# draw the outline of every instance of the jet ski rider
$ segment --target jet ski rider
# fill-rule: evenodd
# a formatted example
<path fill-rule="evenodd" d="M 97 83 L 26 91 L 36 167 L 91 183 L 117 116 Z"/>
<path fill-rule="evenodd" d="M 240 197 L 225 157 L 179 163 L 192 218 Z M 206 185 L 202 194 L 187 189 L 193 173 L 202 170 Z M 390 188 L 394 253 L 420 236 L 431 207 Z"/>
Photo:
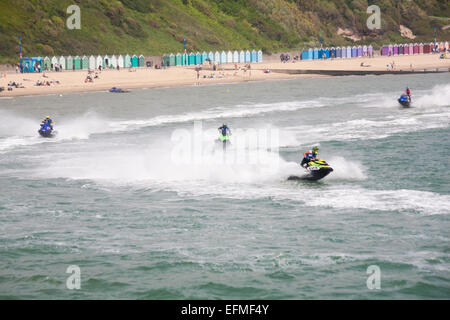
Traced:
<path fill-rule="evenodd" d="M 48 116 L 46 116 L 46 117 L 42 122 L 41 126 L 44 126 L 46 123 L 53 131 L 53 123 L 52 119 Z"/>
<path fill-rule="evenodd" d="M 406 89 L 406 94 L 408 97 L 411 102 L 411 91 L 408 86 Z"/>
<path fill-rule="evenodd" d="M 308 167 L 308 163 L 313 160 L 318 160 L 318 152 L 319 148 L 316 146 L 315 145 L 312 149 L 304 153 L 303 156 L 304 156 L 302 161 L 301 164 L 302 167 L 306 168 Z"/>
<path fill-rule="evenodd" d="M 228 137 L 226 136 L 231 135 L 231 131 L 229 127 L 225 124 L 222 125 L 222 126 L 217 129 L 221 132 L 221 133 L 223 137 Z"/>

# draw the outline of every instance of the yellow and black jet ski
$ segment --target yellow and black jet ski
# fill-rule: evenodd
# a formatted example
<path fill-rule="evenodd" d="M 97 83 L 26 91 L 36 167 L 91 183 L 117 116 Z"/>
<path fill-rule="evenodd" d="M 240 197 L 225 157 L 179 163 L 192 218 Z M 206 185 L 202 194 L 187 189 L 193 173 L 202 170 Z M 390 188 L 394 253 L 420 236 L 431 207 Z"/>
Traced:
<path fill-rule="evenodd" d="M 315 181 L 319 180 L 323 178 L 332 172 L 333 170 L 328 164 L 326 161 L 322 160 L 313 160 L 307 163 L 306 172 L 306 174 L 299 176 L 295 176 L 293 175 L 288 177 L 288 180 L 306 180 Z"/>

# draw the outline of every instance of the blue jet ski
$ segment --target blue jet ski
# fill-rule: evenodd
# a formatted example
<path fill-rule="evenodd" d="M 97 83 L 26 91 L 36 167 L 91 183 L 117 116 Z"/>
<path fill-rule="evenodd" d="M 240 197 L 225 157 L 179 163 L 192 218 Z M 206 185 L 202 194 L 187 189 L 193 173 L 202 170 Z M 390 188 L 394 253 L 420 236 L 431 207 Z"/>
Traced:
<path fill-rule="evenodd" d="M 112 87 L 109 91 L 109 92 L 114 93 L 124 93 L 129 92 L 128 90 L 124 90 L 120 88 Z"/>
<path fill-rule="evenodd" d="M 48 137 L 46 138 L 53 137 L 55 133 L 53 131 L 53 127 L 49 124 L 46 122 L 42 124 L 41 123 L 41 127 L 38 131 L 39 134 L 43 137 Z"/>
<path fill-rule="evenodd" d="M 411 103 L 411 100 L 409 96 L 405 94 L 402 94 L 398 100 L 399 103 L 404 107 L 410 107 Z"/>

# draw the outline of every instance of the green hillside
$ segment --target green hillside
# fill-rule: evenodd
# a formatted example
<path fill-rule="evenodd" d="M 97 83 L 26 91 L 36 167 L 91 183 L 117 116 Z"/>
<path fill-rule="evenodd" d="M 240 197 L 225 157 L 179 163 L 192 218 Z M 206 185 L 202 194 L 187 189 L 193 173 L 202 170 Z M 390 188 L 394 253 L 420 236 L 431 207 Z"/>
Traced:
<path fill-rule="evenodd" d="M 186 36 L 188 51 L 223 49 L 261 48 L 266 53 L 319 45 L 321 37 L 325 46 L 365 43 L 381 44 L 389 42 L 412 41 L 400 35 L 399 24 L 411 29 L 417 37 L 414 41 L 431 40 L 433 36 L 433 26 L 438 26 L 438 39 L 450 39 L 450 29 L 442 30 L 443 26 L 449 24 L 450 8 L 447 0 L 385 0 L 377 1 L 353 0 L 142 0 L 0 0 L 0 63 L 12 63 L 17 61 L 19 35 L 23 40 L 23 55 L 73 55 L 102 53 L 113 54 L 137 53 L 147 55 L 157 55 L 183 51 L 183 40 Z M 67 7 L 76 3 L 81 9 L 81 30 L 70 30 L 66 27 Z M 370 31 L 365 22 L 369 16 L 366 11 L 370 4 L 378 4 L 381 9 L 381 30 Z M 361 39 L 356 42 L 337 33 L 338 27 Z"/>

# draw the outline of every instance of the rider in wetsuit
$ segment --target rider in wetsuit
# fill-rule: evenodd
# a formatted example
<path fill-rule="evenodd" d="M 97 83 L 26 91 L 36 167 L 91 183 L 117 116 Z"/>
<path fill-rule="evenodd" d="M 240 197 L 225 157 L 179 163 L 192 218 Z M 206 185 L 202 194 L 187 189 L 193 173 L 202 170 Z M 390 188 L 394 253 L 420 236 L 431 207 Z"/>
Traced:
<path fill-rule="evenodd" d="M 317 146 L 315 146 L 312 148 L 313 149 L 308 151 L 303 154 L 303 159 L 301 163 L 301 166 L 305 168 L 309 167 L 308 166 L 308 163 L 313 160 L 318 160 L 318 150 L 319 150 Z"/>

